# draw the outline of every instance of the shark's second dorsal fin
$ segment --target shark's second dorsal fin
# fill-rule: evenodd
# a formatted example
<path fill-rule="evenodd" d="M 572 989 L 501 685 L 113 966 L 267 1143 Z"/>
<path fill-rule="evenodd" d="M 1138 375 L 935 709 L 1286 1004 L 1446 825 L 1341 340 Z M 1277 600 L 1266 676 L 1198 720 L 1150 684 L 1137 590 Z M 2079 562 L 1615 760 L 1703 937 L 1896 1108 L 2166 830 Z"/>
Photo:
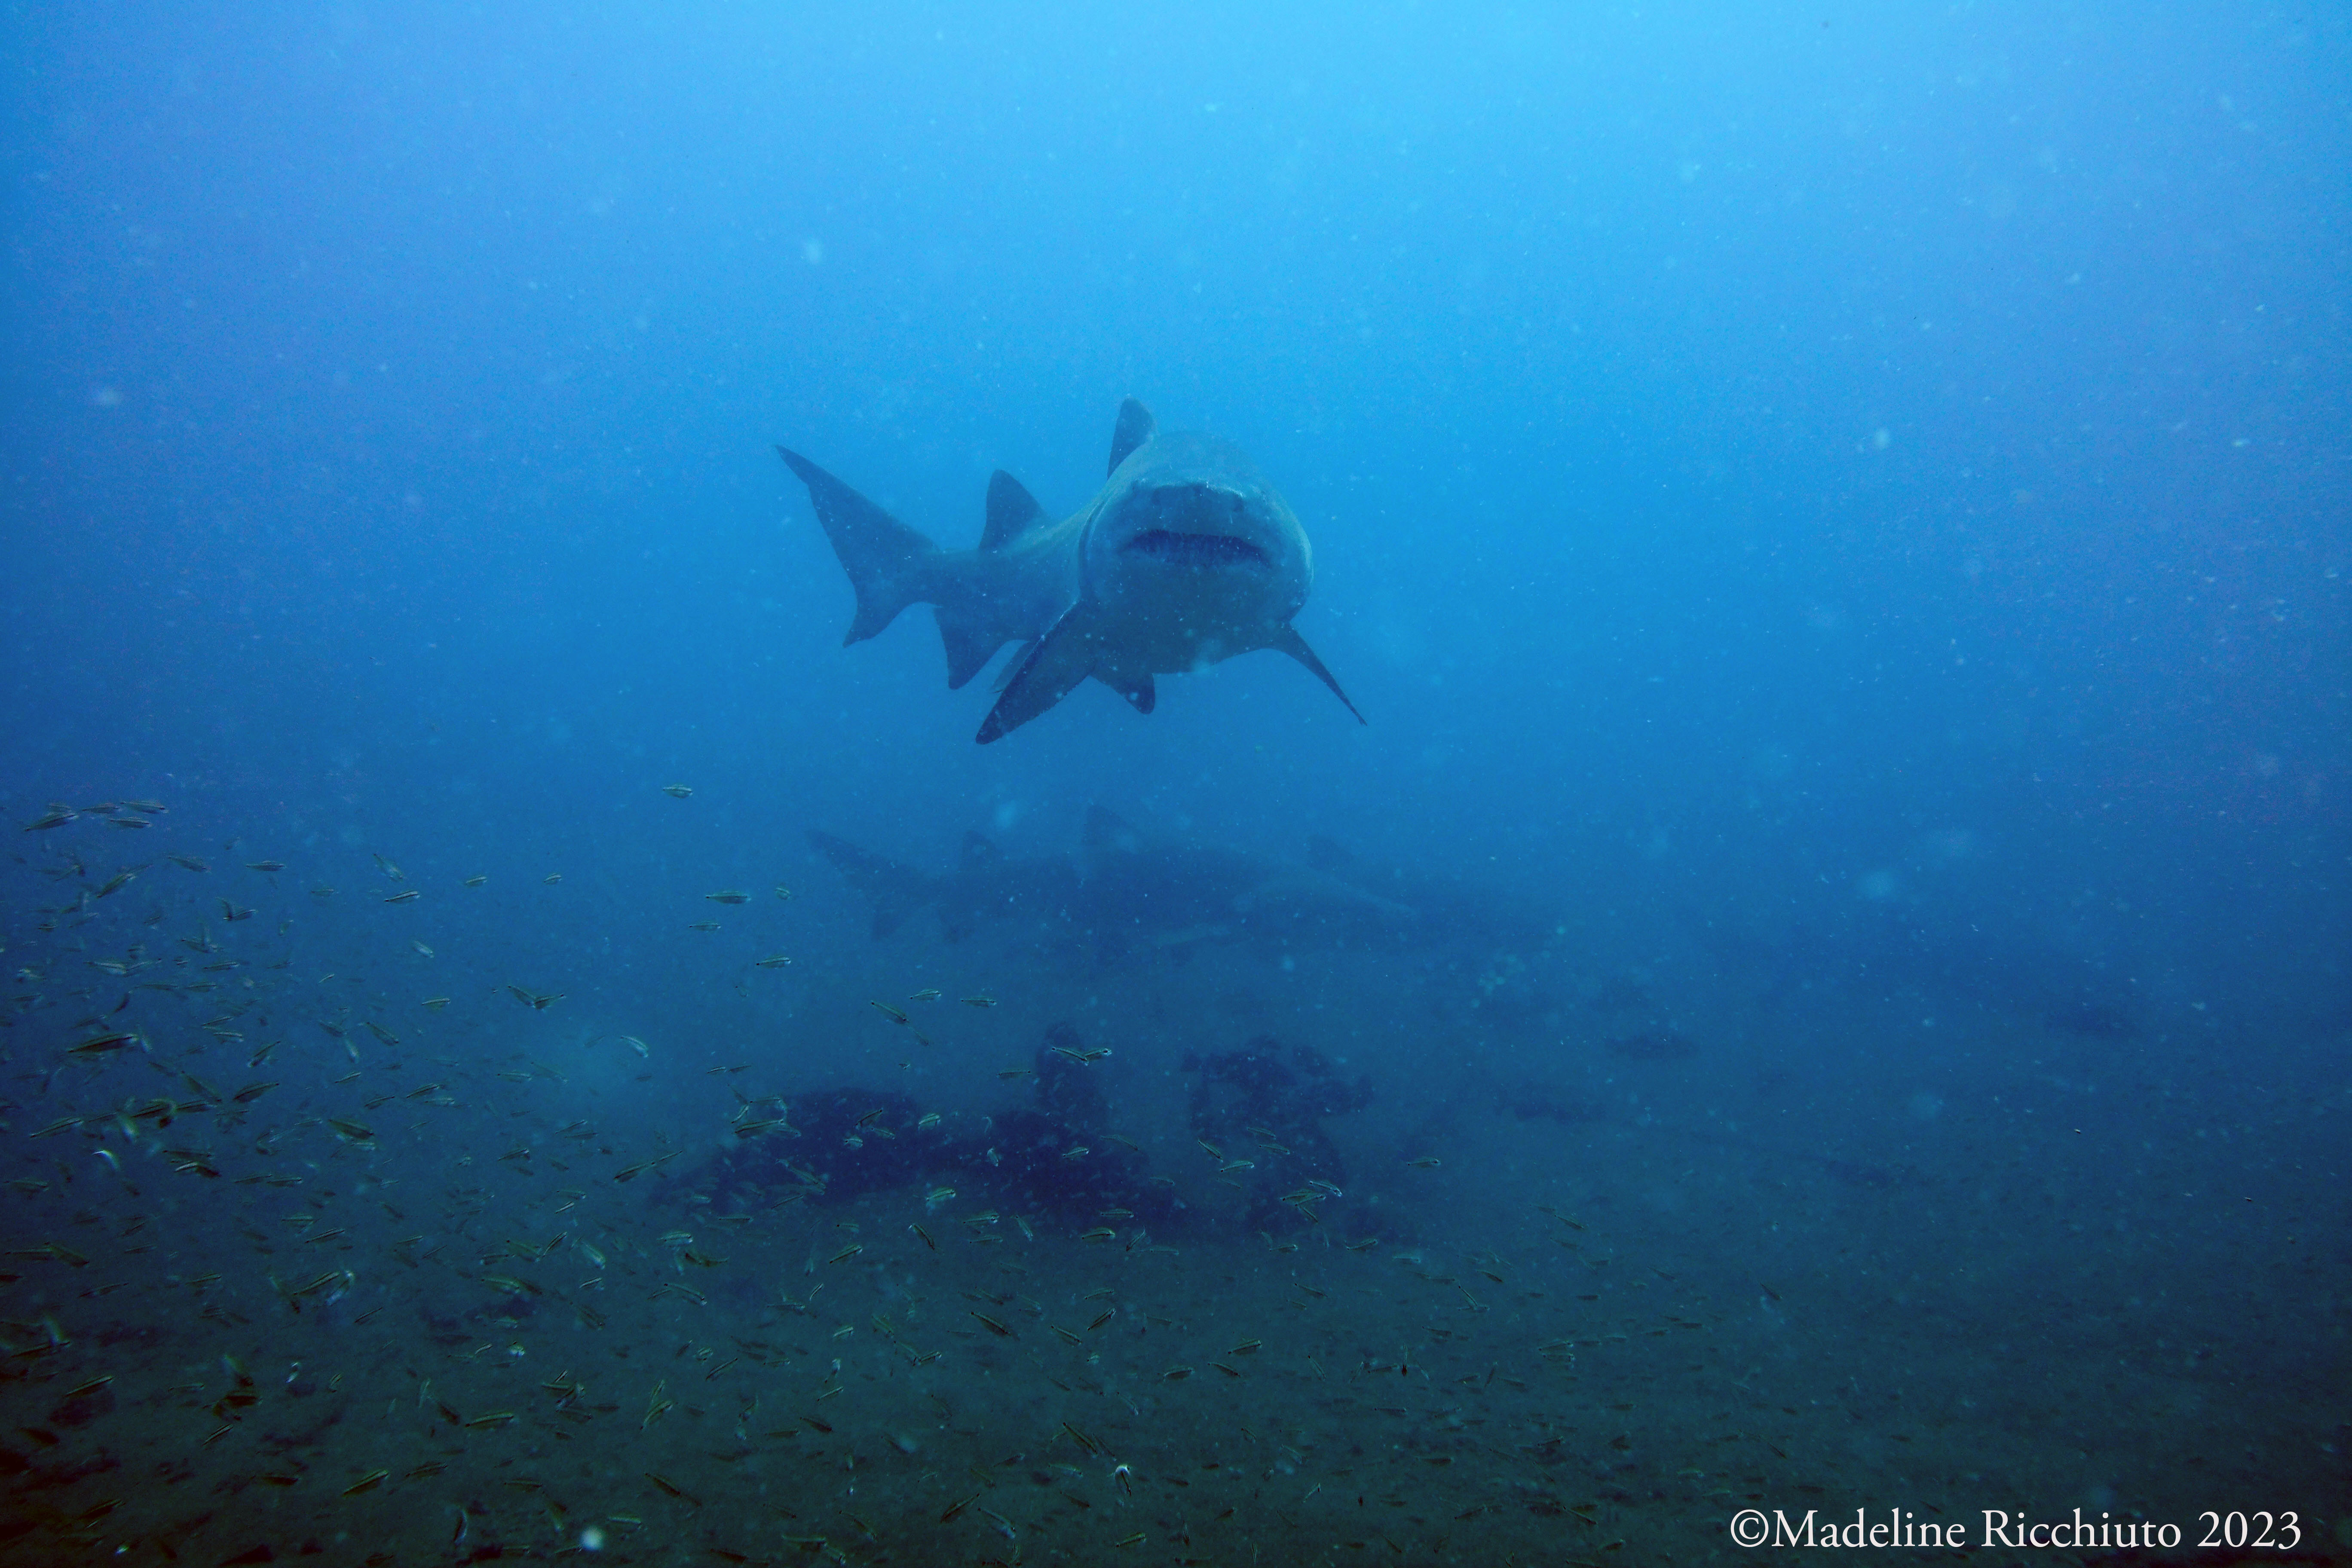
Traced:
<path fill-rule="evenodd" d="M 1151 439 L 1156 431 L 1156 420 L 1148 408 L 1133 396 L 1123 399 L 1116 420 L 1107 472 L 1115 472 L 1132 453 Z"/>
<path fill-rule="evenodd" d="M 1001 550 L 1032 528 L 1047 520 L 1042 506 L 1017 479 L 1000 468 L 992 475 L 987 492 L 984 527 L 980 547 L 983 551 Z"/>

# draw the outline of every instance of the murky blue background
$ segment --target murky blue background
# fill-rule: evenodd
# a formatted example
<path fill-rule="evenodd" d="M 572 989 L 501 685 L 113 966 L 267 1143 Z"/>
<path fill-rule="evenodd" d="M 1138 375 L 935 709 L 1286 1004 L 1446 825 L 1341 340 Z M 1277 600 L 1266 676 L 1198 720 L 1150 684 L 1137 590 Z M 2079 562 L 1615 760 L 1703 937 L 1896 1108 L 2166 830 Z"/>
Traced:
<path fill-rule="evenodd" d="M 2257 1149 L 2269 1191 L 2337 1215 L 2351 922 L 2349 277 L 2352 26 L 2324 5 L 1857 6 L 29 6 L 5 19 L 0 806 L 152 796 L 206 853 L 292 864 L 267 914 L 353 963 L 405 963 L 412 937 L 443 954 L 409 989 L 565 991 L 569 1030 L 652 1035 L 683 1064 L 770 1059 L 787 1081 L 871 1071 L 782 1027 L 811 994 L 747 988 L 756 952 L 866 959 L 865 910 L 802 840 L 814 826 L 934 869 L 977 827 L 1022 855 L 1066 852 L 1091 802 L 1167 836 L 1295 857 L 1311 833 L 1556 918 L 1555 984 L 1634 982 L 1705 1046 L 1685 1093 L 1742 1095 L 1759 1055 L 1807 1087 L 1783 1137 L 1898 1152 L 1978 1083 L 1980 1143 L 1906 1154 L 1941 1181 L 1969 1182 L 2030 1082 L 2070 1126 L 2099 1091 L 2157 1085 L 2171 1178 L 2109 1199 L 2220 1248 L 2204 1218 L 2158 1210 L 2155 1186 L 2237 1187 Z M 1294 664 L 1264 653 L 1165 681 L 1149 720 L 1094 686 L 999 745 L 974 747 L 985 685 L 949 693 L 927 616 L 845 650 L 850 591 L 772 444 L 790 444 L 947 544 L 975 540 L 988 472 L 1013 470 L 1059 516 L 1097 486 L 1118 398 L 1248 449 L 1305 520 L 1319 571 L 1299 626 L 1371 721 L 1363 729 Z M 1572 986 L 1477 1047 L 1537 1079 L 1571 1066 Z M 1461 1012 L 1377 1059 L 1391 1107 L 1444 1081 Z M 1785 1008 L 1868 1010 L 1836 1058 L 1873 1075 L 1849 1100 Z M 432 892 L 410 910 L 362 906 L 376 852 Z M 716 936 L 681 930 L 726 886 L 764 900 Z M 2304 1245 L 2294 1291 L 2342 1289 L 2344 1258 Z M 1397 1021 L 1378 973 L 1350 981 L 1365 1016 Z M 2236 1134 L 2197 1142 L 2200 1099 Z M 2063 1215 L 2108 1200 L 2056 1185 Z"/>
<path fill-rule="evenodd" d="M 1104 795 L 1275 843 L 1308 816 L 1354 840 L 1544 879 L 1606 861 L 1694 910 L 1850 929 L 1874 888 L 1912 919 L 2127 961 L 2142 988 L 2343 1016 L 2345 723 L 2345 30 L 2320 10 L 2078 7 L 1885 18 L 1864 7 L 1120 14 L 900 7 L 872 13 L 117 7 L 21 13 L 9 31 L 6 601 L 11 795 L 217 790 L 363 834 L 504 845 L 617 829 L 691 855 L 714 820 L 736 842 L 820 821 L 951 833 L 1008 802 L 1034 822 Z M 1303 626 L 1375 722 L 1361 733 L 1293 667 L 1255 658 L 1182 681 L 1148 723 L 1093 690 L 1011 746 L 972 750 L 977 693 L 947 694 L 921 618 L 845 655 L 846 588 L 770 443 L 788 440 L 946 542 L 975 537 L 986 472 L 1005 466 L 1060 510 L 1090 492 L 1118 395 L 1250 448 L 1308 521 L 1321 570 Z M 725 803 L 688 828 L 636 786 L 676 773 Z"/>

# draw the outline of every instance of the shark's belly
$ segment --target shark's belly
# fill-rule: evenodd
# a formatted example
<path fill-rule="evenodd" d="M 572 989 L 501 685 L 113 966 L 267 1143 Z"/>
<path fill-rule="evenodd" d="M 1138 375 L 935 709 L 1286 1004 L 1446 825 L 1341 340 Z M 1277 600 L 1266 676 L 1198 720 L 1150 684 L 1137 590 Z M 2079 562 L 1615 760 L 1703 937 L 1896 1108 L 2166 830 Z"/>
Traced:
<path fill-rule="evenodd" d="M 1260 617 L 1227 605 L 1212 603 L 1150 606 L 1133 610 L 1119 618 L 1118 635 L 1105 640 L 1119 667 L 1135 672 L 1178 673 L 1199 669 L 1265 644 Z"/>

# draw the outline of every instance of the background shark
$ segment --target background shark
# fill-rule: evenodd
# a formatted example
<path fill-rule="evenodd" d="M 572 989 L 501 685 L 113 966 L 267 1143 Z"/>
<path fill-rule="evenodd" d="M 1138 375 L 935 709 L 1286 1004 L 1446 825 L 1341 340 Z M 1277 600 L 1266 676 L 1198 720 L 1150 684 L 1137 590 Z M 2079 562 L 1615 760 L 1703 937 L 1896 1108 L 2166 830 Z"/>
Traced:
<path fill-rule="evenodd" d="M 961 688 L 1009 640 L 1027 645 L 1003 679 L 1000 697 L 976 736 L 984 745 L 1050 709 L 1090 675 L 1114 688 L 1141 714 L 1156 706 L 1155 674 L 1192 670 L 1259 647 L 1286 652 L 1316 675 L 1363 721 L 1333 677 L 1290 624 L 1306 602 L 1312 582 L 1311 549 L 1294 511 L 1249 459 L 1230 443 L 1192 432 L 1159 433 L 1150 410 L 1131 397 L 1123 401 L 1113 433 L 1107 481 L 1085 507 L 1056 524 L 1019 481 L 1001 469 L 991 478 L 982 540 L 974 551 L 946 552 L 805 458 L 779 446 L 780 456 L 807 487 L 815 513 L 851 581 L 858 605 L 844 645 L 878 635 L 909 603 L 933 604 L 948 659 L 950 688 Z"/>
<path fill-rule="evenodd" d="M 1044 926 L 1091 944 L 1097 959 L 1110 960 L 1137 948 L 1177 949 L 1205 941 L 1273 947 L 1386 946 L 1433 936 L 1418 910 L 1312 866 L 1209 845 L 1150 838 L 1104 807 L 1089 809 L 1078 855 L 1018 859 L 1004 857 L 982 834 L 968 833 L 955 870 L 933 874 L 887 859 L 825 833 L 811 831 L 809 839 L 874 905 L 873 935 L 886 937 L 923 907 L 936 908 L 946 938 L 961 942 L 986 924 L 1015 922 Z"/>
<path fill-rule="evenodd" d="M 1163 946 L 1187 940 L 1244 940 L 1285 947 L 1388 945 L 1427 934 L 1419 911 L 1308 864 L 1270 858 L 1191 840 L 1154 839 L 1099 805 L 1088 808 L 1078 864 L 1096 901 L 1092 912 L 1101 939 L 1115 948 L 1136 937 Z"/>
<path fill-rule="evenodd" d="M 943 933 L 949 942 L 962 942 L 986 922 L 1012 921 L 1054 928 L 1071 928 L 1077 920 L 1086 889 L 1076 863 L 1066 855 L 1019 859 L 1003 856 L 993 842 L 977 831 L 964 834 L 957 868 L 945 874 L 927 872 L 870 852 L 833 835 L 811 829 L 807 839 L 873 904 L 872 937 L 886 939 L 922 908 L 936 908 Z"/>

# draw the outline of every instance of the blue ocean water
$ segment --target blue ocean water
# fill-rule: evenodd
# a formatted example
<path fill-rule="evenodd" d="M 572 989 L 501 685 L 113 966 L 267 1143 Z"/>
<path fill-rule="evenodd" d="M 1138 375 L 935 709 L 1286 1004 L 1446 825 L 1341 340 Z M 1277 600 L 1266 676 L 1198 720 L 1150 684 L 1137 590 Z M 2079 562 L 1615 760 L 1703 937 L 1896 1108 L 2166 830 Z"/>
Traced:
<path fill-rule="evenodd" d="M 6 18 L 5 701 L 0 1448 L 10 1561 L 436 1561 L 593 1552 L 627 1561 L 1674 1562 L 1742 1558 L 1735 1517 L 1962 1526 L 1988 1561 L 2099 1562 L 2167 1523 L 2184 1559 L 2352 1557 L 2347 1297 L 2348 342 L 2352 27 L 2326 6 L 406 7 L 20 6 Z M 1062 518 L 1097 492 L 1123 397 L 1242 447 L 1288 498 L 1314 547 L 1302 631 L 1369 722 L 1272 651 L 1162 678 L 1148 718 L 1098 683 L 985 748 L 990 678 L 949 690 L 929 610 L 845 648 L 852 593 L 780 442 L 945 546 L 971 547 L 998 468 Z M 1995 1529 L 2075 1519 L 2094 1533 L 2021 1543 Z"/>

